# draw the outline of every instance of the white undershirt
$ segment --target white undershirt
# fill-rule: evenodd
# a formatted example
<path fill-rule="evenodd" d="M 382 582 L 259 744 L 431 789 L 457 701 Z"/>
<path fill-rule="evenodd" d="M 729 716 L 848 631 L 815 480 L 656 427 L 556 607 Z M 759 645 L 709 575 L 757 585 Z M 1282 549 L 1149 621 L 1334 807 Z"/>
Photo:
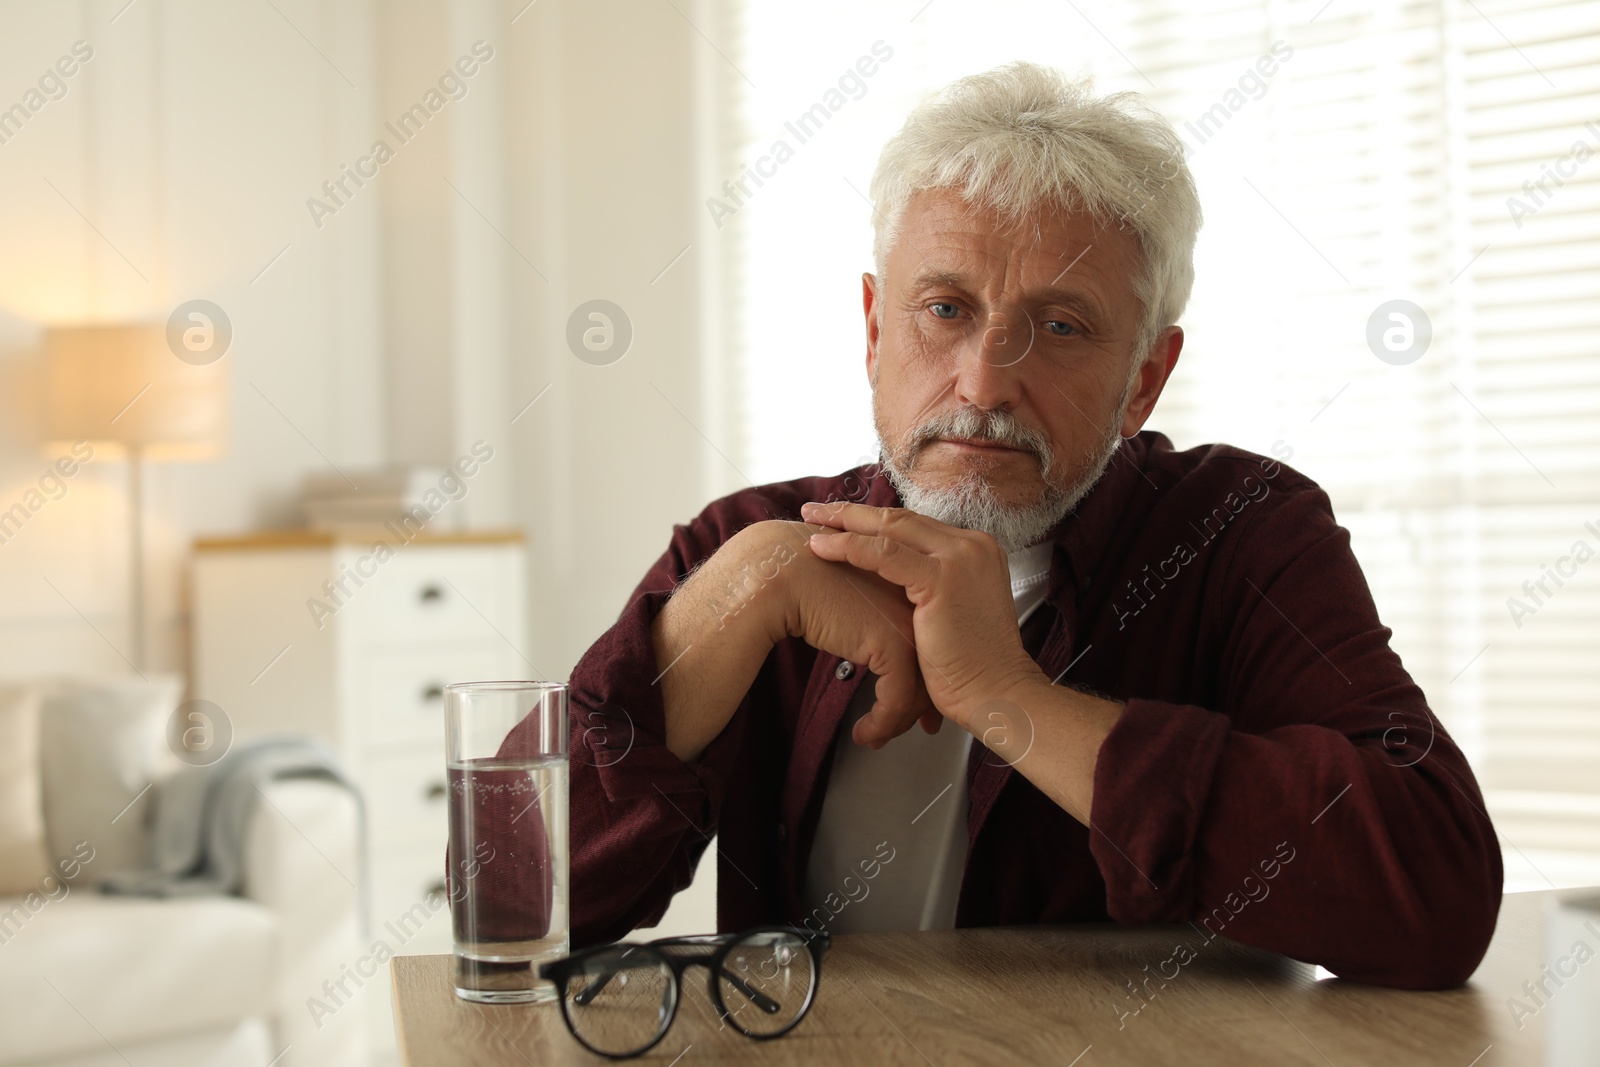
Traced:
<path fill-rule="evenodd" d="M 873 703 L 874 678 L 863 680 L 843 718 L 816 836 L 807 864 L 804 900 L 813 919 L 807 925 L 834 933 L 952 929 L 966 857 L 968 798 L 966 769 L 973 736 L 948 721 L 931 737 L 916 726 L 877 751 L 853 743 L 850 731 Z M 1011 585 L 1019 627 L 1045 598 L 1052 544 L 1046 542 L 1010 556 Z"/>

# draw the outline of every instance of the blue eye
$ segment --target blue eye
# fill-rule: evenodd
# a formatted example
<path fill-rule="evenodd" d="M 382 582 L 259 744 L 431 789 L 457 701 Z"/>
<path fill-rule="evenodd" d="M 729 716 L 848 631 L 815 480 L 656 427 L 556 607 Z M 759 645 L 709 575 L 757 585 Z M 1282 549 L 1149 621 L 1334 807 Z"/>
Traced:
<path fill-rule="evenodd" d="M 954 304 L 946 303 L 935 303 L 929 307 L 936 316 L 945 319 L 954 319 L 959 313 L 959 309 Z"/>
<path fill-rule="evenodd" d="M 1058 320 L 1051 320 L 1044 323 L 1046 331 L 1056 336 L 1069 336 L 1077 332 L 1075 327 L 1068 323 Z"/>

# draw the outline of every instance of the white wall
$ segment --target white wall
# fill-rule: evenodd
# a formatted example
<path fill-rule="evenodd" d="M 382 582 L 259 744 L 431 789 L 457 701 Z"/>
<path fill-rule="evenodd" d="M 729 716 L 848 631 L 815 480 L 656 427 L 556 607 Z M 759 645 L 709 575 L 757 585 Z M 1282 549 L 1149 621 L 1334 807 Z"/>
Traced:
<path fill-rule="evenodd" d="M 696 427 L 716 440 L 716 429 L 701 403 L 703 337 L 698 280 L 703 269 L 699 177 L 695 164 L 694 64 L 707 46 L 672 6 L 601 0 L 579 4 L 540 2 L 517 22 L 509 117 L 513 239 L 550 282 L 542 282 L 522 259 L 512 256 L 513 412 L 548 384 L 551 390 L 516 423 L 513 439 L 526 475 L 518 481 L 517 513 L 533 539 L 532 633 L 540 668 L 560 675 L 615 616 L 649 563 L 666 547 L 672 522 L 687 520 L 728 483 L 709 483 L 705 465 L 708 446 Z M 576 360 L 565 344 L 567 317 L 578 304 L 597 297 L 615 302 L 630 317 L 635 335 L 626 357 L 607 367 Z"/>
<path fill-rule="evenodd" d="M 164 320 L 177 303 L 200 296 L 221 304 L 233 322 L 231 448 L 221 463 L 152 467 L 147 484 L 151 663 L 157 668 L 183 664 L 185 641 L 181 591 L 187 547 L 194 534 L 288 522 L 301 472 L 323 466 L 317 449 L 342 466 L 381 460 L 384 451 L 378 198 L 359 200 L 318 232 L 304 205 L 338 159 L 367 138 L 378 83 L 369 4 L 286 2 L 279 7 L 328 57 L 319 56 L 271 6 L 165 1 L 132 5 L 112 22 L 122 4 L 13 5 L 0 14 L 0 99 L 9 107 L 78 39 L 95 50 L 59 100 L 45 105 L 0 150 L 0 368 L 6 373 L 8 409 L 0 433 L 0 508 L 10 507 L 41 474 L 48 458 L 38 451 L 38 396 L 25 384 L 36 377 L 42 328 L 85 321 Z M 0 550 L 0 671 L 8 675 L 58 670 L 127 670 L 119 649 L 127 650 L 124 464 L 104 451 Z"/>

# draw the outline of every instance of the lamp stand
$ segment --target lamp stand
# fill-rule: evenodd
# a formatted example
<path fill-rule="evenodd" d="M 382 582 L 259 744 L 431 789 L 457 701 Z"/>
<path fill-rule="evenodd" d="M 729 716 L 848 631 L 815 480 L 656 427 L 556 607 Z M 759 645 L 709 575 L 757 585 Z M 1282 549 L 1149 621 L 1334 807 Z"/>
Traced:
<path fill-rule="evenodd" d="M 143 505 L 142 448 L 137 445 L 129 445 L 127 454 L 129 499 L 129 627 L 131 659 L 136 670 L 142 671 L 145 666 L 145 597 L 143 563 Z"/>

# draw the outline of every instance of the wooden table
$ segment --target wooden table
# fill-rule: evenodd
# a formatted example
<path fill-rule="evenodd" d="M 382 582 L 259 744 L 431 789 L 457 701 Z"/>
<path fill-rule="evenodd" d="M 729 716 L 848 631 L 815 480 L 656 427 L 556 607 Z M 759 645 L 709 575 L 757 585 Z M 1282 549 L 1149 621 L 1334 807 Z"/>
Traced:
<path fill-rule="evenodd" d="M 719 1026 L 706 995 L 703 970 L 690 970 L 675 1026 L 641 1063 L 693 1067 L 698 1063 L 976 1065 L 1007 1064 L 1272 1064 L 1276 1065 L 1435 1064 L 1463 1067 L 1540 1064 L 1543 1053 L 1543 1019 L 1534 1014 L 1518 1029 L 1506 1002 L 1540 974 L 1544 892 L 1507 895 L 1488 955 L 1467 986 L 1446 992 L 1408 992 L 1316 978 L 1312 967 L 1218 938 L 1210 943 L 1189 927 L 1123 928 L 1108 924 L 837 936 L 825 961 L 818 998 L 809 1016 L 787 1037 L 761 1043 Z M 483 1006 L 453 996 L 449 956 L 396 956 L 392 961 L 396 1027 L 407 1066 L 597 1064 L 607 1062 L 579 1047 L 566 1030 L 557 1005 Z M 1153 977 L 1147 1003 L 1133 996 L 1128 985 L 1164 969 L 1177 944 L 1188 944 L 1196 955 L 1164 987 Z"/>

